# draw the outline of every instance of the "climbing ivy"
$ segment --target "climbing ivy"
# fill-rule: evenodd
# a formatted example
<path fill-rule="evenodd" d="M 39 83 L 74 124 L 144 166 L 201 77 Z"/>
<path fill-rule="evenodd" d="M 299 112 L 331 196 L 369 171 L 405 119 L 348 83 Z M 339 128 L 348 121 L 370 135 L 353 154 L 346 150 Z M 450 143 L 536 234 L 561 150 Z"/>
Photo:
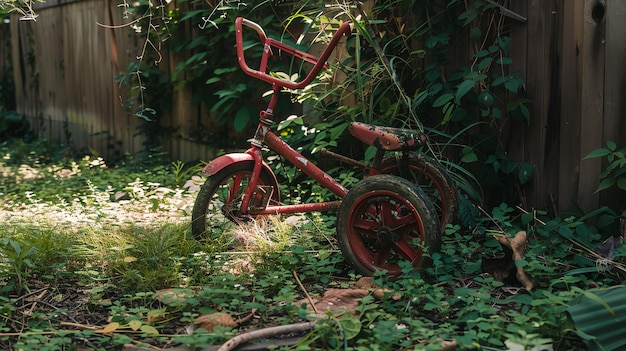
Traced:
<path fill-rule="evenodd" d="M 214 121 L 242 130 L 255 124 L 260 93 L 269 90 L 269 85 L 246 76 L 238 67 L 234 50 L 234 19 L 242 15 L 260 24 L 269 35 L 305 50 L 331 35 L 339 22 L 350 19 L 355 23 L 354 36 L 346 40 L 347 57 L 333 63 L 320 82 L 302 91 L 290 93 L 280 106 L 283 136 L 301 145 L 304 151 L 314 152 L 322 147 L 347 148 L 348 154 L 361 149 L 338 138 L 349 122 L 357 120 L 375 124 L 423 129 L 430 135 L 431 147 L 427 150 L 448 166 L 469 199 L 475 202 L 514 203 L 519 200 L 521 187 L 532 179 L 533 169 L 529 164 L 508 157 L 510 125 L 514 121 L 530 124 L 529 100 L 524 97 L 524 83 L 520 73 L 513 69 L 512 40 L 504 29 L 510 19 L 503 16 L 500 2 L 482 0 L 378 1 L 369 7 L 356 2 L 286 1 L 223 1 L 179 1 L 177 9 L 166 5 L 143 8 L 152 13 L 148 20 L 160 19 L 162 27 L 151 34 L 168 33 L 162 47 L 181 58 L 165 83 L 172 89 L 189 89 L 192 93 L 192 104 L 207 106 Z M 215 135 L 208 135 L 201 122 L 193 139 L 201 142 L 215 139 Z M 306 113 L 289 107 L 296 100 Z M 253 46 L 259 43 L 251 38 L 245 45 Z M 300 116 L 308 118 L 305 124 Z"/>

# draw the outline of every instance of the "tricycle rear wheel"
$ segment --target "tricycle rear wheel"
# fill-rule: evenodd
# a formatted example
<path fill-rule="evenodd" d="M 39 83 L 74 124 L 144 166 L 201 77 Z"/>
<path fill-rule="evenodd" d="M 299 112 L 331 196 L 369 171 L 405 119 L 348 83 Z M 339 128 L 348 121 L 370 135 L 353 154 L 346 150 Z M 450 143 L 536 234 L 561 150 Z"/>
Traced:
<path fill-rule="evenodd" d="M 419 186 L 429 197 L 438 214 L 441 225 L 442 232 L 445 231 L 447 225 L 456 222 L 458 218 L 458 211 L 459 205 L 458 192 L 452 179 L 445 168 L 435 159 L 420 153 L 389 155 L 382 160 L 380 168 L 380 172 L 384 174 L 393 174 L 404 178 Z"/>
<path fill-rule="evenodd" d="M 405 267 L 410 266 L 419 269 L 430 264 L 430 254 L 440 249 L 440 225 L 434 208 L 429 199 L 419 187 L 407 180 L 397 176 L 383 174 L 368 177 L 360 181 L 346 194 L 339 209 L 337 217 L 337 238 L 343 254 L 358 272 L 364 275 L 373 275 L 376 270 L 386 271 L 388 275 L 401 275 Z"/>

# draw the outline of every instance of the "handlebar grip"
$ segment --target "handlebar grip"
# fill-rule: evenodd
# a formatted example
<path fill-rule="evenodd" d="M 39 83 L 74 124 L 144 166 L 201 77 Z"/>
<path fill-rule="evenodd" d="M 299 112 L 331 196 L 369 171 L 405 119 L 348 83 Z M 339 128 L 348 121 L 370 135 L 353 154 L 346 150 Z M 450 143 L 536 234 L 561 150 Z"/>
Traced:
<path fill-rule="evenodd" d="M 254 30 L 259 34 L 260 40 L 264 43 L 267 39 L 267 37 L 264 31 L 261 26 L 254 22 L 244 18 L 240 17 L 236 19 L 236 27 L 241 28 L 241 25 L 243 25 L 250 28 Z"/>
<path fill-rule="evenodd" d="M 238 16 L 235 22 L 236 28 L 236 38 L 238 62 L 241 68 L 246 74 L 269 83 L 290 89 L 302 89 L 313 81 L 322 68 L 326 67 L 326 61 L 337 44 L 343 35 L 349 36 L 351 31 L 351 21 L 344 22 L 333 36 L 330 42 L 323 52 L 318 58 L 314 56 L 296 49 L 288 45 L 272 39 L 268 38 L 261 26 L 254 22 Z M 266 73 L 266 67 L 268 56 L 272 54 L 272 47 L 274 47 L 296 57 L 313 64 L 313 67 L 304 79 L 298 82 L 287 81 L 272 76 Z M 246 64 L 243 47 L 243 26 L 250 28 L 257 32 L 264 47 L 259 70 L 252 69 Z"/>

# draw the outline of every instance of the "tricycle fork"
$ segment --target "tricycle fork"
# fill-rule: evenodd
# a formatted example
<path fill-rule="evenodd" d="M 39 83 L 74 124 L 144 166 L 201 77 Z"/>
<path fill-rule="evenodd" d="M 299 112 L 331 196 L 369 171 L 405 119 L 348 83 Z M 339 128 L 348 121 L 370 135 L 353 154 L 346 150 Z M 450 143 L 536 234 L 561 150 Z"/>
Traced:
<path fill-rule="evenodd" d="M 248 188 L 245 190 L 240 209 L 241 212 L 245 215 L 249 213 L 249 207 L 252 200 L 255 189 L 262 169 L 263 163 L 262 152 L 260 147 L 253 144 L 251 148 L 246 151 L 247 154 L 251 155 L 254 162 L 253 170 L 248 184 Z M 277 188 L 275 191 L 279 191 Z"/>
<path fill-rule="evenodd" d="M 263 140 L 265 145 L 278 153 L 299 169 L 316 181 L 322 186 L 342 198 L 348 193 L 347 189 L 320 168 L 279 138 L 276 134 L 269 130 L 265 130 L 263 134 Z M 250 203 L 257 180 L 262 168 L 262 162 L 260 164 L 255 163 L 249 186 L 246 190 L 244 198 L 241 205 L 241 211 L 255 215 L 266 214 L 283 214 L 317 212 L 321 212 L 338 209 L 342 200 L 290 205 L 267 206 L 265 209 L 253 209 L 249 211 L 247 207 Z M 260 157 L 261 148 L 254 146 L 249 151 L 255 159 Z"/>

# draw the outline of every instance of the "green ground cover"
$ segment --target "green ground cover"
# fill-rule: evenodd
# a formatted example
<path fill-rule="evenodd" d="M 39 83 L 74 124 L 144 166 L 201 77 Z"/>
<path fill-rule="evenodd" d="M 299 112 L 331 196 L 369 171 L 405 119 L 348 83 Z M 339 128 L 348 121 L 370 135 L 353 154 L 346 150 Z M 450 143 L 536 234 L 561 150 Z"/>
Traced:
<path fill-rule="evenodd" d="M 441 251 L 433 256 L 434 266 L 420 273 L 407 268 L 402 277 L 389 280 L 384 274 L 363 281 L 344 260 L 335 242 L 333 213 L 254 221 L 224 235 L 224 239 L 201 243 L 191 240 L 189 218 L 195 195 L 194 179 L 201 182 L 194 170 L 177 162 L 130 160 L 113 168 L 97 157 L 71 158 L 37 143 L 3 142 L 0 176 L 0 348 L 20 350 L 89 350 L 178 348 L 197 349 L 221 344 L 238 334 L 262 328 L 312 322 L 311 330 L 289 333 L 281 339 L 268 338 L 266 342 L 295 338 L 295 344 L 282 349 L 405 350 L 479 349 L 506 350 L 511 344 L 527 348 L 547 344 L 564 351 L 583 346 L 582 340 L 565 313 L 570 303 L 590 287 L 607 287 L 619 284 L 624 275 L 623 247 L 616 247 L 614 260 L 602 259 L 590 249 L 603 240 L 598 231 L 578 218 L 551 218 L 541 213 L 529 213 L 504 205 L 483 213 L 474 228 L 449 227 L 444 237 Z M 513 262 L 496 238 L 509 237 L 522 230 L 528 233 L 522 259 Z M 513 277 L 518 266 L 532 279 L 533 287 L 528 291 Z M 506 267 L 505 271 L 491 269 L 489 265 Z"/>

